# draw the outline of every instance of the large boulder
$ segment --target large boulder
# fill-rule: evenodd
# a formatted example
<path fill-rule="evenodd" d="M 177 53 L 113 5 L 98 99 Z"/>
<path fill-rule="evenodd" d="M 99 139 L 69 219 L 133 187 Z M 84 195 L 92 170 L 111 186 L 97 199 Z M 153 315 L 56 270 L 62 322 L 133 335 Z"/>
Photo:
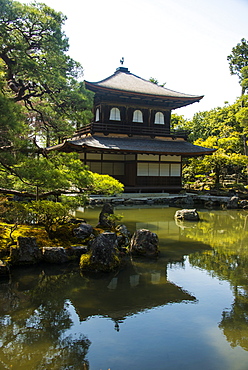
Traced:
<path fill-rule="evenodd" d="M 117 247 L 118 247 L 117 236 L 114 232 L 104 232 L 98 236 L 92 241 L 89 244 L 90 252 L 86 254 L 81 256 L 80 263 L 80 268 L 83 270 L 99 272 L 98 271 L 108 272 L 112 271 L 117 268 L 120 264 L 120 260 L 118 256 L 119 253 Z"/>
<path fill-rule="evenodd" d="M 61 264 L 69 261 L 69 258 L 66 249 L 65 249 L 62 247 L 43 247 L 42 251 L 43 255 L 43 260 L 46 262 L 58 264 Z"/>
<path fill-rule="evenodd" d="M 81 223 L 78 227 L 73 230 L 73 235 L 80 239 L 85 239 L 89 237 L 90 237 L 93 232 L 93 227 L 89 224 L 85 223 Z"/>
<path fill-rule="evenodd" d="M 118 248 L 120 251 L 124 251 L 126 252 L 129 248 L 130 244 L 130 240 L 131 236 L 126 226 L 122 224 L 121 224 L 117 226 L 115 230 L 116 230 L 117 236 Z"/>
<path fill-rule="evenodd" d="M 159 242 L 157 234 L 145 229 L 139 229 L 134 233 L 131 239 L 130 246 L 130 250 L 132 254 L 140 255 L 150 257 L 155 257 L 159 254 L 158 247 L 158 242 Z"/>
<path fill-rule="evenodd" d="M 237 209 L 239 206 L 239 197 L 235 196 L 232 196 L 228 202 L 227 203 L 227 208 L 230 209 Z"/>
<path fill-rule="evenodd" d="M 181 220 L 195 221 L 199 221 L 199 215 L 196 209 L 184 209 L 176 211 L 175 216 L 176 219 Z"/>
<path fill-rule="evenodd" d="M 36 242 L 36 238 L 32 237 L 18 237 L 17 242 L 17 246 L 15 247 L 11 246 L 10 251 L 10 258 L 12 263 L 15 264 L 34 264 L 40 262 L 40 261 L 42 257 L 42 253 L 38 246 Z"/>

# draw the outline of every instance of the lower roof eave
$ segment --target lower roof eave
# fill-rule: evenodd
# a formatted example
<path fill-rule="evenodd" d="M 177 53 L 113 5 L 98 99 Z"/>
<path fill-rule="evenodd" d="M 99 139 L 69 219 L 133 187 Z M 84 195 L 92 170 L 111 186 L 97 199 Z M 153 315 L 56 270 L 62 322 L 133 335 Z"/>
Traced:
<path fill-rule="evenodd" d="M 68 140 L 61 144 L 46 149 L 49 151 L 54 150 L 69 152 L 74 151 L 79 152 L 92 151 L 96 152 L 115 153 L 143 154 L 178 155 L 184 157 L 195 157 L 205 155 L 212 155 L 216 150 L 195 145 L 185 141 L 164 141 L 153 139 L 143 139 L 139 138 L 135 139 L 127 138 L 115 138 L 91 136 L 78 140 Z"/>
<path fill-rule="evenodd" d="M 196 157 L 206 155 L 212 155 L 215 150 L 201 152 L 201 151 L 195 153 L 189 152 L 183 152 L 177 151 L 179 152 L 169 151 L 149 151 L 129 149 L 119 149 L 107 148 L 101 149 L 97 148 L 93 148 L 90 146 L 86 145 L 82 145 L 81 150 L 76 150 L 84 152 L 85 150 L 94 151 L 111 152 L 111 153 L 116 152 L 126 153 L 131 154 L 151 154 L 156 155 L 160 154 L 167 155 L 179 155 L 183 157 Z"/>

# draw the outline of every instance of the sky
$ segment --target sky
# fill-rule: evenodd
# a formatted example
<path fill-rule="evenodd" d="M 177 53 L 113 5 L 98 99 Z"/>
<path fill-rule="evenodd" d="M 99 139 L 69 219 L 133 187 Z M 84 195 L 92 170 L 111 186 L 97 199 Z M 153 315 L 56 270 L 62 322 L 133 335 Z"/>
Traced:
<path fill-rule="evenodd" d="M 248 39 L 248 0 L 39 0 L 67 16 L 67 20 L 63 28 L 69 40 L 70 47 L 69 54 L 72 58 L 81 63 L 84 69 L 84 79 L 91 82 L 99 81 L 113 74 L 120 65 L 120 59 L 124 56 L 124 67 L 128 68 L 130 72 L 145 79 L 155 78 L 161 83 L 166 83 L 165 87 L 172 90 L 193 95 L 204 95 L 203 99 L 198 103 L 173 111 L 190 119 L 195 113 L 223 106 L 227 102 L 232 105 L 241 92 L 238 77 L 230 75 L 227 57 L 242 38 Z M 31 3 L 26 0 L 20 0 L 24 3 Z"/>

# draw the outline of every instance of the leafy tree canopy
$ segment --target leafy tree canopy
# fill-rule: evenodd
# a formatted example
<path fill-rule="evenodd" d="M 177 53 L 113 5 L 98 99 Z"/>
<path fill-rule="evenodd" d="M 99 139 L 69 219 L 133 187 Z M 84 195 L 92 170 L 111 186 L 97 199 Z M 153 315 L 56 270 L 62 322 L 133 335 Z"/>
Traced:
<path fill-rule="evenodd" d="M 244 79 L 244 75 L 245 71 L 244 68 L 248 66 L 248 43 L 246 39 L 242 38 L 240 43 L 239 43 L 234 47 L 232 49 L 232 53 L 226 58 L 229 62 L 229 68 L 232 75 L 236 75 L 239 77 L 239 81 L 242 87 L 242 93 L 243 95 L 246 89 L 246 88 L 242 82 Z"/>
<path fill-rule="evenodd" d="M 43 135 L 53 142 L 66 135 L 71 134 L 74 126 L 79 126 L 87 122 L 90 116 L 92 94 L 85 89 L 83 83 L 77 80 L 82 76 L 83 70 L 81 65 L 68 56 L 67 52 L 69 47 L 68 39 L 62 30 L 66 17 L 61 13 L 55 11 L 44 4 L 36 3 L 29 5 L 22 4 L 16 1 L 6 0 L 1 0 L 0 5 L 0 79 L 1 95 L 12 102 L 18 102 L 26 116 L 33 134 Z"/>
<path fill-rule="evenodd" d="M 215 185 L 217 187 L 226 174 L 235 174 L 235 178 L 241 177 L 246 175 L 248 161 L 247 156 L 246 136 L 248 128 L 248 96 L 244 95 L 233 104 L 225 104 L 223 108 L 219 107 L 208 111 L 196 113 L 191 121 L 185 120 L 181 120 L 181 128 L 186 129 L 189 133 L 189 139 L 196 145 L 216 149 L 215 154 L 201 158 L 197 158 L 189 159 L 184 166 L 183 172 L 185 180 L 192 181 L 199 176 L 205 181 L 211 176 Z"/>
<path fill-rule="evenodd" d="M 243 133 L 243 128 L 238 120 L 236 115 L 240 110 L 242 105 L 248 106 L 248 98 L 246 95 L 241 98 L 237 99 L 235 103 L 230 105 L 226 103 L 223 107 L 219 107 L 206 111 L 197 113 L 193 116 L 192 120 L 181 120 L 180 128 L 187 130 L 189 133 L 189 139 L 192 143 L 199 138 L 206 139 L 210 136 L 225 137 L 227 138 L 231 136 L 241 136 Z M 242 149 L 240 147 L 239 151 Z"/>
<path fill-rule="evenodd" d="M 94 183 L 99 193 L 101 187 L 99 183 L 95 181 L 94 175 L 83 166 L 76 154 L 63 154 L 54 152 L 50 153 L 42 147 L 57 144 L 64 137 L 68 137 L 79 127 L 89 122 L 91 118 L 91 113 L 93 94 L 85 89 L 84 83 L 79 81 L 83 74 L 83 67 L 68 55 L 69 42 L 62 29 L 66 17 L 62 14 L 41 3 L 24 4 L 10 0 L 0 0 L 0 183 L 1 191 L 6 193 L 10 189 L 13 193 L 17 191 L 43 196 L 47 192 L 52 192 L 58 194 L 74 189 L 80 192 L 94 191 Z M 109 187 L 103 186 L 103 191 L 110 192 L 119 192 L 123 188 L 120 183 L 108 176 Z"/>

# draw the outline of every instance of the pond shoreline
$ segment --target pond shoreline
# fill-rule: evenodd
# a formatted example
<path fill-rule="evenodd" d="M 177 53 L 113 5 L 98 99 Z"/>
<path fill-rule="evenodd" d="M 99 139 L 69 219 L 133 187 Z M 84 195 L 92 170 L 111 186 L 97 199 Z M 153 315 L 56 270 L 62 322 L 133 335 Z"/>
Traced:
<path fill-rule="evenodd" d="M 220 195 L 203 194 L 189 193 L 178 194 L 160 193 L 125 193 L 119 194 L 113 196 L 93 195 L 89 196 L 88 205 L 93 206 L 101 206 L 106 203 L 109 203 L 113 205 L 139 205 L 143 204 L 152 205 L 166 205 L 174 207 L 195 207 L 200 206 L 209 209 L 209 208 L 248 209 L 248 196 L 242 194 L 242 196 L 234 194 Z"/>

